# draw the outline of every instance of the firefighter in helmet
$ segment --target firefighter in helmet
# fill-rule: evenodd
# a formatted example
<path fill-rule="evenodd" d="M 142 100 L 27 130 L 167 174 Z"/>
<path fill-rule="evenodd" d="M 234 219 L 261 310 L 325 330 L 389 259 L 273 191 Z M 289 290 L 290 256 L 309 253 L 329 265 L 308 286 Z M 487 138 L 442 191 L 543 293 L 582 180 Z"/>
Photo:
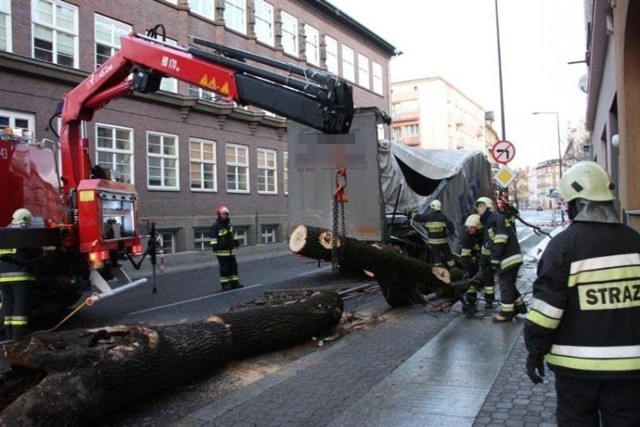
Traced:
<path fill-rule="evenodd" d="M 32 271 L 31 261 L 41 253 L 41 249 L 31 248 L 7 248 L 0 250 L 0 289 L 4 314 L 4 326 L 6 338 L 11 339 L 20 338 L 27 334 L 29 326 L 29 317 L 31 309 L 32 288 L 36 280 L 35 276 Z M 34 217 L 28 209 L 20 208 L 13 213 L 12 220 L 8 228 L 30 228 Z"/>
<path fill-rule="evenodd" d="M 429 205 L 430 209 L 429 213 L 415 215 L 413 218 L 414 221 L 422 224 L 425 228 L 427 232 L 427 242 L 431 250 L 433 264 L 444 267 L 449 268 L 453 267 L 455 263 L 453 257 L 449 244 L 449 236 L 454 234 L 455 230 L 453 224 L 442 212 L 441 202 L 435 198 Z"/>
<path fill-rule="evenodd" d="M 560 180 L 559 191 L 568 203 L 569 226 L 550 240 L 538 264 L 537 277 L 534 282 L 531 309 L 525 321 L 524 336 L 528 355 L 526 367 L 529 378 L 535 383 L 542 382 L 544 374 L 544 358 L 554 374 L 557 397 L 556 417 L 559 426 L 588 425 L 638 425 L 640 418 L 640 334 L 640 298 L 637 293 L 640 280 L 640 234 L 633 229 L 620 223 L 614 204 L 613 183 L 608 173 L 597 163 L 583 160 L 571 167 Z"/>
<path fill-rule="evenodd" d="M 482 234 L 483 240 L 481 247 L 479 261 L 479 268 L 482 273 L 482 280 L 484 284 L 485 299 L 486 309 L 492 309 L 495 302 L 495 272 L 493 267 L 490 262 L 492 244 L 492 240 L 487 232 L 485 226 L 489 223 L 489 219 L 494 213 L 494 205 L 492 199 L 485 197 L 481 197 L 476 200 L 475 205 L 476 212 L 480 217 L 481 224 L 484 230 Z"/>
<path fill-rule="evenodd" d="M 460 265 L 464 271 L 467 278 L 472 278 L 478 273 L 479 269 L 480 253 L 483 241 L 482 225 L 479 214 L 470 214 L 465 221 L 464 229 L 460 234 L 458 245 L 460 249 L 459 260 Z M 478 289 L 483 287 L 481 279 L 473 281 L 466 293 L 466 298 L 468 305 L 469 314 L 475 313 L 477 309 Z M 489 308 L 492 308 L 492 301 L 489 301 Z"/>
<path fill-rule="evenodd" d="M 210 245 L 218 260 L 220 273 L 220 283 L 223 291 L 234 289 L 242 288 L 243 286 L 239 284 L 238 269 L 235 253 L 239 243 L 234 228 L 231 223 L 229 217 L 229 209 L 225 206 L 219 206 L 216 210 L 217 219 L 211 228 L 210 235 Z"/>

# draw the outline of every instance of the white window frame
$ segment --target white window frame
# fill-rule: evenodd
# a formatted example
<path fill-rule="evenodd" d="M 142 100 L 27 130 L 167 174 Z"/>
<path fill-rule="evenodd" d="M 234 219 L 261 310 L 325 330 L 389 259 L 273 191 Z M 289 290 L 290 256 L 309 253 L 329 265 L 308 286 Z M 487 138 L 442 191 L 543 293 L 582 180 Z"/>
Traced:
<path fill-rule="evenodd" d="M 113 158 L 106 169 L 115 170 L 124 175 L 122 169 L 117 167 L 116 157 L 119 155 L 129 157 L 129 170 L 128 179 L 122 181 L 135 184 L 134 175 L 135 177 L 134 169 L 135 163 L 133 147 L 134 147 L 134 129 L 105 123 L 95 123 L 95 146 L 96 158 L 95 163 L 100 165 L 98 157 L 98 153 L 108 153 Z M 116 131 L 125 131 L 129 133 L 128 144 L 130 149 L 120 149 L 116 147 Z M 113 145 L 109 148 L 99 146 L 99 128 L 110 130 L 112 134 L 110 140 Z"/>
<path fill-rule="evenodd" d="M 60 51 L 60 46 L 58 46 L 59 39 L 63 35 L 72 38 L 73 59 L 72 68 L 79 68 L 79 28 L 78 7 L 58 0 L 32 0 L 31 4 L 32 6 L 32 57 L 36 59 L 60 65 L 67 65 L 65 64 L 60 64 L 58 58 Z M 36 56 L 37 49 L 35 41 L 38 27 L 51 32 L 51 61 Z M 64 9 L 73 14 L 73 28 L 69 30 L 62 27 L 56 24 L 60 14 L 58 9 Z M 37 4 L 47 4 L 51 6 L 51 22 L 47 22 L 43 20 L 39 20 L 39 13 L 37 9 Z"/>
<path fill-rule="evenodd" d="M 226 184 L 226 189 L 228 193 L 239 193 L 248 194 L 250 191 L 249 147 L 244 145 L 229 143 L 227 143 L 225 147 Z M 242 162 L 238 160 L 238 153 L 243 150 L 246 162 Z M 229 179 L 230 176 L 234 177 L 235 185 L 231 187 L 232 180 Z M 243 184 L 240 179 L 243 175 L 247 177 Z M 230 161 L 230 154 L 232 158 Z"/>
<path fill-rule="evenodd" d="M 12 52 L 12 30 L 11 7 L 11 0 L 0 0 L 0 28 L 4 29 L 4 36 L 2 36 L 2 32 L 0 30 L 0 50 L 8 52 Z"/>
<path fill-rule="evenodd" d="M 8 127 L 14 129 L 25 129 L 24 127 L 16 125 L 16 120 L 26 120 L 28 126 L 26 129 L 31 133 L 31 138 L 35 139 L 35 115 L 9 110 L 0 109 L 0 117 L 4 117 L 8 119 Z"/>
<path fill-rule="evenodd" d="M 261 244 L 272 244 L 277 243 L 278 225 L 276 224 L 263 224 L 259 227 L 261 227 Z"/>
<path fill-rule="evenodd" d="M 190 165 L 190 189 L 194 192 L 217 192 L 217 143 L 214 141 L 197 138 L 190 138 L 189 141 Z M 210 188 L 205 187 L 205 169 L 208 164 L 212 169 L 212 187 Z M 199 174 L 200 185 L 198 187 L 194 187 L 194 173 Z M 211 158 L 205 158 L 205 147 L 210 147 Z M 194 145 L 199 146 L 197 151 L 198 157 L 194 156 Z"/>
<path fill-rule="evenodd" d="M 257 40 L 270 46 L 274 46 L 274 6 L 266 1 L 264 0 L 255 0 L 255 25 L 254 29 Z"/>
<path fill-rule="evenodd" d="M 94 64 L 96 68 L 100 66 L 121 49 L 121 36 L 132 32 L 132 26 L 96 13 L 94 16 L 94 39 L 95 47 Z M 99 62 L 98 45 L 104 46 L 104 47 L 109 49 L 109 53 L 107 57 L 103 62 Z M 98 29 L 100 25 L 106 26 L 105 30 L 109 33 L 108 36 L 109 40 L 99 39 L 98 33 Z"/>
<path fill-rule="evenodd" d="M 296 17 L 284 11 L 281 11 L 281 44 L 284 52 L 293 56 L 298 56 L 299 51 L 298 46 L 298 21 Z"/>
<path fill-rule="evenodd" d="M 178 135 L 159 132 L 147 131 L 146 136 L 147 170 L 147 188 L 151 190 L 156 190 L 179 191 L 180 187 L 179 179 L 180 175 L 179 166 L 180 168 L 179 155 L 179 139 Z M 150 184 L 151 179 L 150 170 L 152 166 L 151 161 L 157 159 L 160 163 L 159 167 L 161 172 L 160 177 L 161 185 Z M 160 153 L 150 153 L 150 137 L 160 137 Z M 175 170 L 175 185 L 165 185 L 166 179 L 171 178 L 166 172 L 171 170 Z M 165 147 L 174 144 L 173 150 L 174 154 L 165 153 Z M 166 165 L 172 161 L 175 166 L 173 167 Z"/>
<path fill-rule="evenodd" d="M 209 102 L 217 102 L 222 98 L 214 92 L 206 90 L 194 85 L 189 84 L 188 89 L 188 96 L 195 96 L 199 99 Z"/>
<path fill-rule="evenodd" d="M 305 40 L 305 49 L 306 61 L 310 64 L 317 66 L 321 65 L 320 64 L 320 34 L 318 30 L 314 27 L 308 24 L 304 24 Z"/>
<path fill-rule="evenodd" d="M 214 7 L 215 3 L 211 0 L 189 0 L 189 7 L 191 12 L 199 15 L 211 20 L 215 20 L 215 11 Z"/>
<path fill-rule="evenodd" d="M 382 65 L 372 60 L 372 88 L 373 92 L 378 94 L 383 95 L 383 80 Z"/>
<path fill-rule="evenodd" d="M 345 44 L 342 44 L 342 76 L 344 79 L 355 83 L 355 54 L 354 50 Z"/>
<path fill-rule="evenodd" d="M 193 230 L 194 232 L 194 251 L 207 251 L 211 249 L 210 242 L 210 230 L 203 228 L 197 228 Z"/>
<path fill-rule="evenodd" d="M 258 194 L 278 194 L 277 169 L 277 151 L 272 149 L 257 148 L 257 167 L 258 171 L 257 184 L 257 190 Z"/>
<path fill-rule="evenodd" d="M 369 58 L 361 53 L 358 53 L 358 84 L 362 87 L 367 88 L 365 89 L 370 89 L 370 77 Z"/>
<path fill-rule="evenodd" d="M 247 9 L 246 0 L 225 0 L 224 17 L 226 27 L 228 28 L 246 35 L 247 31 Z"/>
<path fill-rule="evenodd" d="M 288 196 L 289 184 L 289 168 L 288 151 L 284 151 L 283 154 L 283 178 L 284 194 Z"/>
<path fill-rule="evenodd" d="M 338 44 L 337 40 L 329 36 L 325 35 L 325 60 L 327 71 L 332 73 L 339 76 L 339 65 Z"/>

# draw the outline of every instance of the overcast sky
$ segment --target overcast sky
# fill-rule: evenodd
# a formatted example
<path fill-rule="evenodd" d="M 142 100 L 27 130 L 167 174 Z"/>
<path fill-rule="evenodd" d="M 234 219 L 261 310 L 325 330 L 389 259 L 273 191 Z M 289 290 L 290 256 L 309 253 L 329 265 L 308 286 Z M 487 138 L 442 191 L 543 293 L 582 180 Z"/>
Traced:
<path fill-rule="evenodd" d="M 505 118 L 505 138 L 516 145 L 516 156 L 509 166 L 520 167 L 559 157 L 555 115 L 532 115 L 534 111 L 559 112 L 561 137 L 564 148 L 566 127 L 585 121 L 586 94 L 579 89 L 579 79 L 588 72 L 585 63 L 569 65 L 569 62 L 584 60 L 586 48 L 584 10 L 583 0 L 498 0 Z M 391 60 L 391 81 L 439 76 L 447 80 L 488 111 L 494 111 L 496 119 L 494 126 L 500 139 L 502 134 L 495 10 L 495 0 L 328 0 L 334 5 L 376 33 L 404 54 Z"/>

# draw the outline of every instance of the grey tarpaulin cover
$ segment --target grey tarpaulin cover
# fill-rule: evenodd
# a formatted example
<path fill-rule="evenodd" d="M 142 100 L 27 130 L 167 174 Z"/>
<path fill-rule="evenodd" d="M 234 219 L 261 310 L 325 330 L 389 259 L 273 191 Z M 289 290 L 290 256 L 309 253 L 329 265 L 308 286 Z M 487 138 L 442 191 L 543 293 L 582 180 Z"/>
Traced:
<path fill-rule="evenodd" d="M 453 150 L 413 148 L 397 142 L 379 141 L 379 164 L 382 177 L 381 181 L 385 207 L 385 212 L 403 214 L 409 212 L 425 212 L 433 199 L 438 199 L 442 204 L 442 212 L 455 224 L 458 231 L 468 215 L 474 212 L 474 203 L 477 198 L 483 196 L 491 196 L 490 184 L 491 167 L 485 155 L 479 150 Z"/>

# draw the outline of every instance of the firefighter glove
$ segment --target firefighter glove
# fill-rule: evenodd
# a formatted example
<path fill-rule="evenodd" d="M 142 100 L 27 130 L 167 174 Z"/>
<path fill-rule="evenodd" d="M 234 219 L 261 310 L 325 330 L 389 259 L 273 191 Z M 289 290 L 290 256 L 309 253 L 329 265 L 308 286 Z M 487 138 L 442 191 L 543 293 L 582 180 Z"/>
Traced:
<path fill-rule="evenodd" d="M 544 358 L 542 354 L 535 352 L 529 352 L 526 362 L 526 368 L 527 374 L 530 379 L 534 384 L 543 383 L 543 378 L 545 374 L 544 362 Z"/>

